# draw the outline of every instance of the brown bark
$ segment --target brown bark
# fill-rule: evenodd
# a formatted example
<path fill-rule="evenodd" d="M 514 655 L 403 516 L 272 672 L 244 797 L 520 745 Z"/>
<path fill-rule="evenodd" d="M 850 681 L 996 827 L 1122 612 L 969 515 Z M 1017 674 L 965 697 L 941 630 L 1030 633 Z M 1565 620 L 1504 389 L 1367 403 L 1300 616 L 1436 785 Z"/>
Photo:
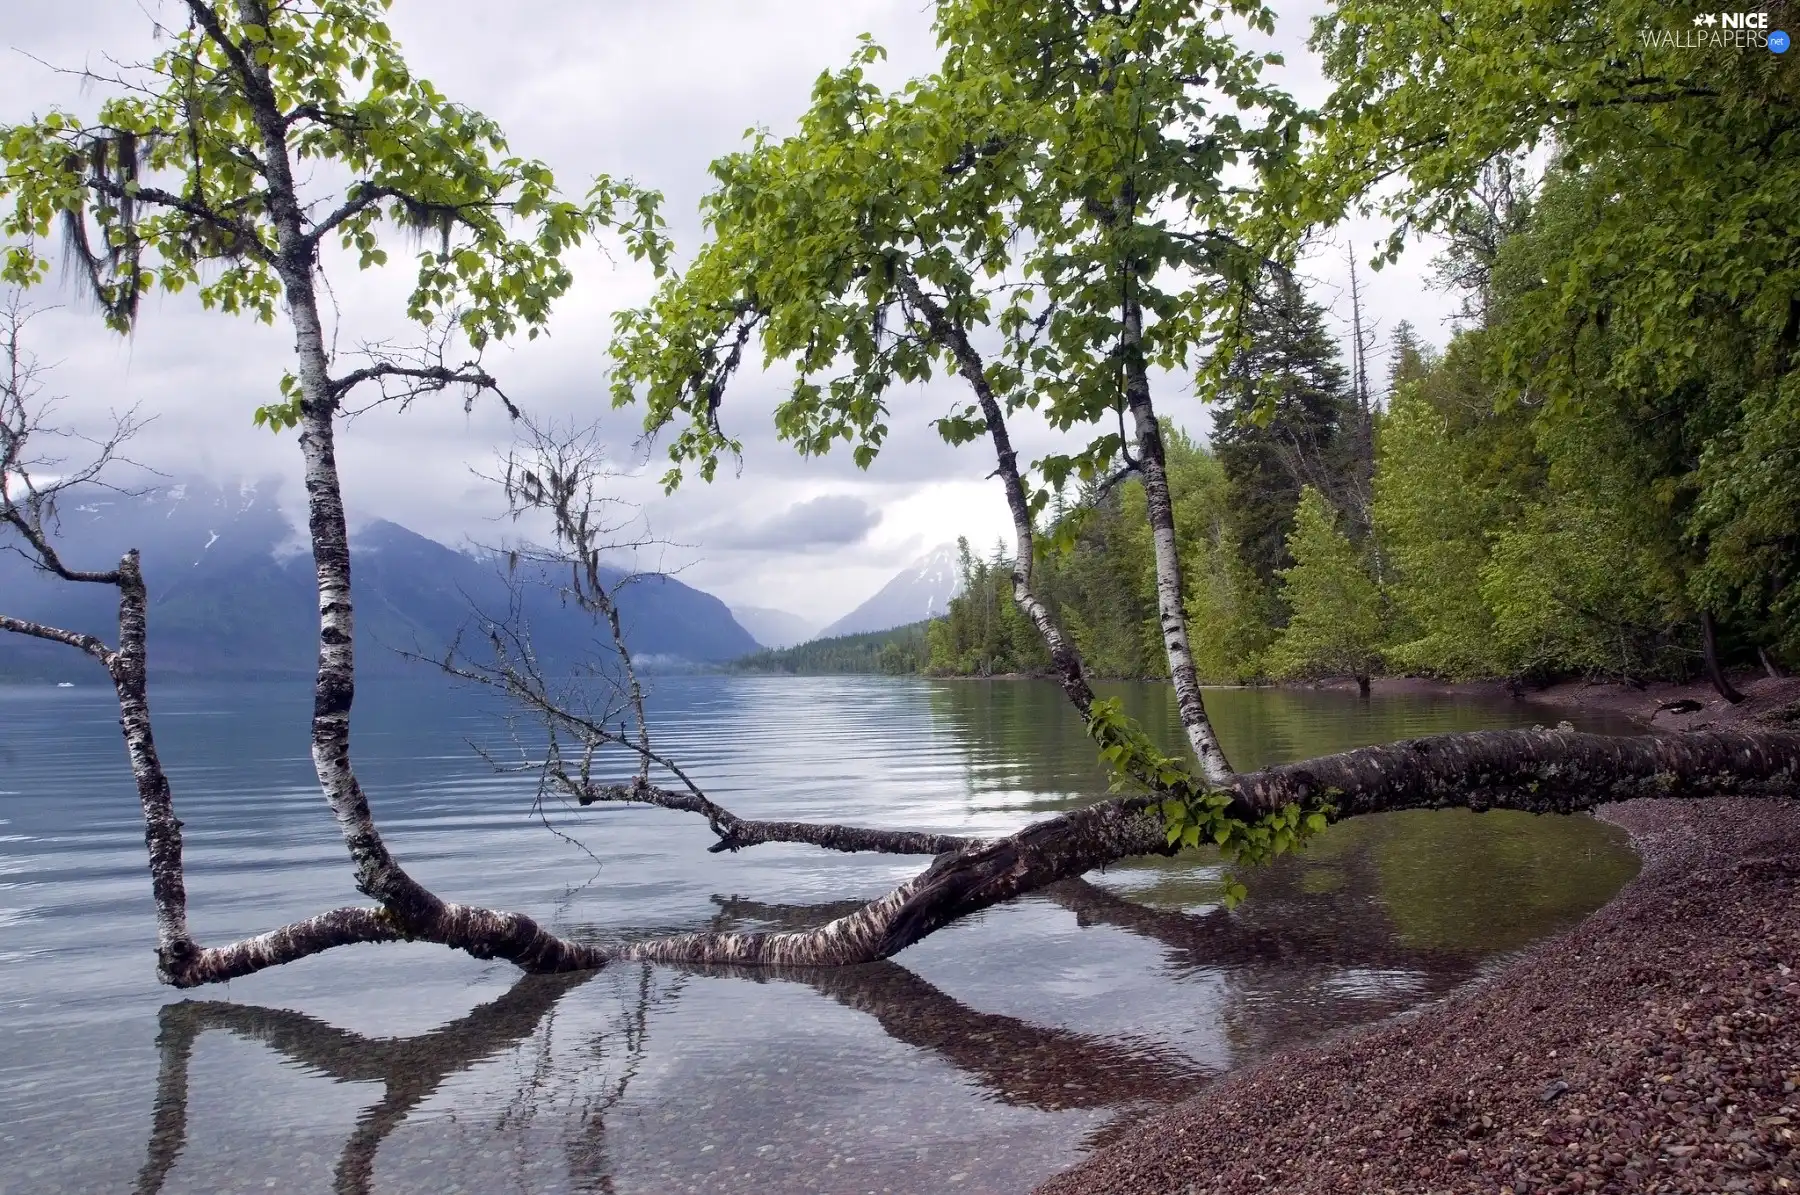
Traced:
<path fill-rule="evenodd" d="M 1171 854 L 1159 817 L 1149 811 L 1150 799 L 1108 801 L 1030 825 L 1011 836 L 938 857 L 924 872 L 853 912 L 812 930 L 750 933 L 693 933 L 630 943 L 619 949 L 619 957 L 675 962 L 801 966 L 840 966 L 887 958 L 961 917 L 1132 854 Z"/>
<path fill-rule="evenodd" d="M 1722 670 L 1718 657 L 1715 622 L 1710 611 L 1703 611 L 1700 618 L 1702 633 L 1704 666 L 1709 680 L 1724 699 L 1733 704 L 1741 703 L 1745 696 L 1732 686 Z"/>
<path fill-rule="evenodd" d="M 1294 802 L 1329 801 L 1338 820 L 1367 813 L 1426 808 L 1514 809 L 1535 813 L 1574 813 L 1608 803 L 1646 797 L 1734 795 L 1800 797 L 1800 733 L 1723 731 L 1619 737 L 1564 731 L 1516 730 L 1448 734 L 1359 749 L 1270 769 L 1235 780 L 1231 790 L 1246 810 L 1267 811 Z"/>

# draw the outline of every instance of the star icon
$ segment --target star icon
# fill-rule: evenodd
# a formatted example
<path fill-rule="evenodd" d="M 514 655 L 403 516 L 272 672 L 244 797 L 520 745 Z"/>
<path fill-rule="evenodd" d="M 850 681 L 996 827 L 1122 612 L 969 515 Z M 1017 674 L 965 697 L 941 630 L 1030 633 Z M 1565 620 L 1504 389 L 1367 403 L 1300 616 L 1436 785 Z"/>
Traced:
<path fill-rule="evenodd" d="M 1696 14 L 1692 20 L 1692 24 L 1697 27 L 1704 24 L 1706 18 L 1705 14 Z"/>
<path fill-rule="evenodd" d="M 1711 13 L 1703 14 L 1704 23 L 1708 26 L 1715 26 L 1718 22 L 1718 18 L 1717 14 Z"/>

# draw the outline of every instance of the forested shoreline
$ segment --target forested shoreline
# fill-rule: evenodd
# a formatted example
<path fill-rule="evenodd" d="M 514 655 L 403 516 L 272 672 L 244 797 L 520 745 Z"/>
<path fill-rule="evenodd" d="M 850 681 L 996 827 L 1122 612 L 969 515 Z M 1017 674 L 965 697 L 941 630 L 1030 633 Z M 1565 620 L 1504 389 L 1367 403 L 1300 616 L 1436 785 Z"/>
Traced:
<path fill-rule="evenodd" d="M 1411 674 L 1442 679 L 1677 681 L 1744 668 L 1781 676 L 1800 660 L 1800 607 L 1790 580 L 1799 546 L 1791 488 L 1768 484 L 1795 425 L 1773 389 L 1724 346 L 1668 390 L 1622 388 L 1613 377 L 1634 346 L 1599 319 L 1576 332 L 1582 359 L 1560 395 L 1517 384 L 1507 370 L 1537 335 L 1530 323 L 1556 268 L 1591 216 L 1593 177 L 1564 164 L 1532 186 L 1516 162 L 1490 167 L 1436 267 L 1439 283 L 1460 293 L 1465 320 L 1440 352 L 1402 322 L 1377 352 L 1358 312 L 1350 362 L 1343 362 L 1325 311 L 1290 280 L 1249 313 L 1246 344 L 1223 387 L 1207 443 L 1171 430 L 1165 439 L 1191 641 L 1199 675 L 1214 684 Z M 1051 507 L 1036 568 L 1039 589 L 1098 677 L 1154 679 L 1169 675 L 1158 624 L 1155 564 L 1140 480 L 1132 475 L 1068 488 Z M 986 676 L 1046 673 L 1051 666 L 1041 638 L 1011 596 L 1014 563 L 1001 544 L 985 555 L 962 541 L 963 592 L 921 637 L 912 627 L 751 657 L 748 669 Z"/>

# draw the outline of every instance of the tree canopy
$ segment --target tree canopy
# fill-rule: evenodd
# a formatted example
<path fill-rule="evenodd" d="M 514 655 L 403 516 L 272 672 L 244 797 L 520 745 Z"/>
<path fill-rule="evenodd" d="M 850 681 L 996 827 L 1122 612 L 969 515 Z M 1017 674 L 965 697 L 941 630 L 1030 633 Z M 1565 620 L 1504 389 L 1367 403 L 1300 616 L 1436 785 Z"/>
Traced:
<path fill-rule="evenodd" d="M 1397 220 L 1390 252 L 1415 231 L 1450 235 L 1454 277 L 1473 285 L 1488 336 L 1481 358 L 1496 403 L 1533 410 L 1545 436 L 1589 436 L 1610 410 L 1615 435 L 1603 458 L 1636 475 L 1614 477 L 1667 521 L 1655 571 L 1672 570 L 1679 593 L 1665 601 L 1735 624 L 1736 635 L 1792 652 L 1797 641 L 1795 573 L 1800 526 L 1791 480 L 1800 461 L 1800 387 L 1795 371 L 1800 320 L 1800 70 L 1793 56 L 1722 44 L 1695 46 L 1681 14 L 1645 0 L 1469 5 L 1450 12 L 1401 0 L 1357 0 L 1337 5 L 1318 21 L 1313 41 L 1335 86 L 1305 167 L 1307 201 L 1286 213 L 1291 225 L 1370 207 Z M 1530 200 L 1528 157 L 1548 158 L 1548 167 Z"/>

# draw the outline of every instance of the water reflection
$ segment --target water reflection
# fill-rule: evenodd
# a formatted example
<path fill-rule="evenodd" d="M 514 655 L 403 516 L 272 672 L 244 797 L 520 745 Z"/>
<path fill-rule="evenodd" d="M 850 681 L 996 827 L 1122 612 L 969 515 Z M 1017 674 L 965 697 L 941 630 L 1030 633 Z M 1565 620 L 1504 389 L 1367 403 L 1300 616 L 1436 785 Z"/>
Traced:
<path fill-rule="evenodd" d="M 1280 688 L 1207 688 L 1207 712 L 1236 769 L 1250 770 L 1367 745 L 1429 734 L 1533 725 L 1561 717 L 1520 701 L 1437 694 L 1380 694 L 1361 700 L 1336 691 Z M 929 691 L 932 713 L 962 750 L 969 789 L 976 794 L 1022 789 L 1039 796 L 1032 809 L 1059 809 L 1078 793 L 1084 800 L 1096 790 L 1088 783 L 1071 792 L 1071 779 L 1104 777 L 1079 720 L 1056 685 L 1049 681 L 967 680 L 935 684 Z M 1158 738 L 1165 750 L 1188 753 L 1172 688 L 1165 685 L 1102 683 L 1095 686 L 1100 696 L 1121 698 L 1127 712 Z M 1637 733 L 1629 719 L 1605 713 L 1578 717 L 1579 729 L 1600 733 Z"/>
<path fill-rule="evenodd" d="M 596 976 L 529 977 L 463 1016 L 413 1037 L 368 1036 L 295 1011 L 213 1000 L 173 1002 L 160 1011 L 154 1116 L 137 1195 L 160 1195 L 188 1140 L 190 1073 L 197 1040 L 212 1029 L 264 1047 L 294 1066 L 339 1085 L 379 1084 L 380 1097 L 362 1108 L 336 1159 L 331 1188 L 340 1195 L 376 1191 L 377 1155 L 396 1129 L 458 1076 L 511 1051 L 530 1053 L 494 1127 L 525 1139 L 540 1108 L 557 1124 L 561 1173 L 544 1188 L 609 1193 L 642 1168 L 632 1164 L 641 1140 L 616 1157 L 608 1118 L 624 1108 L 637 1135 L 655 1099 L 632 1100 L 631 1085 L 648 1055 L 652 1016 L 673 1011 L 689 979 L 802 989 L 865 1018 L 890 1042 L 946 1065 L 991 1102 L 1044 1114 L 1090 1113 L 1076 1127 L 1080 1150 L 1100 1146 L 1151 1110 L 1196 1094 L 1220 1072 L 1160 1035 L 1130 1031 L 1131 1014 L 1115 1032 L 1084 1031 L 971 1006 L 908 967 L 891 961 L 842 969 L 662 968 L 639 964 L 603 973 L 619 1000 L 596 1027 L 591 1002 L 576 1014 L 577 1040 L 551 1041 L 558 1008 Z M 1408 903 L 1436 899 L 1394 872 L 1393 857 L 1442 872 L 1452 849 L 1473 861 L 1492 849 L 1492 820 L 1476 838 L 1444 815 L 1401 815 L 1366 832 L 1340 833 L 1316 856 L 1285 859 L 1257 875 L 1257 898 L 1230 914 L 1204 899 L 1216 881 L 1207 870 L 1173 864 L 1053 885 L 1027 903 L 1072 914 L 1079 935 L 1113 931 L 1153 947 L 1170 977 L 1209 982 L 1212 995 L 1170 1015 L 1203 1017 L 1230 1042 L 1235 1060 L 1262 1055 L 1441 996 L 1477 973 L 1491 953 L 1465 936 L 1412 932 Z M 820 925 L 857 907 L 854 901 L 790 904 L 715 895 L 712 930 L 795 929 Z M 902 1190 L 931 1190 L 938 1167 L 926 1159 L 889 1158 L 881 1175 Z M 1630 856 L 1605 839 L 1587 846 L 1588 884 L 1614 884 Z M 729 1124 L 755 1123 L 761 1088 L 724 1086 L 713 1094 Z M 789 1056 L 783 1085 L 802 1092 L 830 1082 L 831 1060 Z M 761 1170 L 767 1145 L 733 1158 L 738 1180 L 780 1190 L 780 1169 Z M 848 1125 L 822 1145 L 844 1156 L 871 1144 Z M 415 1160 L 397 1163 L 412 1179 L 424 1178 Z M 681 1177 L 705 1179 L 707 1159 Z M 1515 844 L 1500 855 L 1535 857 Z M 1118 954 L 1116 947 L 1094 942 L 1094 953 Z M 704 1052 L 709 1041 L 683 1043 Z"/>
<path fill-rule="evenodd" d="M 889 1039 L 936 1055 L 1005 1103 L 1051 1112 L 1080 1108 L 1118 1108 L 1140 1103 L 1164 1104 L 1188 1097 L 1212 1075 L 1188 1056 L 1152 1038 L 1132 1035 L 1102 1036 L 1043 1026 L 1012 1016 L 981 1012 L 968 1007 L 892 960 L 854 967 L 797 969 L 707 968 L 706 972 L 760 982 L 798 982 L 845 1007 L 872 1016 Z M 722 923 L 737 928 L 798 929 L 820 925 L 856 907 L 843 902 L 810 906 L 771 905 L 731 898 L 720 902 Z"/>
<path fill-rule="evenodd" d="M 189 1074 L 195 1042 L 206 1030 L 221 1030 L 265 1046 L 289 1060 L 338 1083 L 374 1082 L 383 1085 L 382 1100 L 363 1109 L 336 1165 L 333 1187 L 341 1195 L 371 1191 L 375 1156 L 384 1139 L 448 1079 L 534 1036 L 561 998 L 593 977 L 588 974 L 572 976 L 526 976 L 500 997 L 428 1032 L 405 1038 L 372 1037 L 336 1027 L 300 1012 L 212 1000 L 167 1003 L 160 1011 L 157 1044 L 159 1060 L 153 1123 L 145 1162 L 135 1187 L 139 1195 L 158 1195 L 187 1143 Z M 647 1011 L 649 968 L 644 966 L 645 994 L 638 1008 L 638 1037 Z"/>
<path fill-rule="evenodd" d="M 1307 854 L 1246 875 L 1253 899 L 1229 915 L 1218 907 L 1223 866 L 1205 855 L 1127 864 L 969 919 L 877 967 L 780 975 L 614 968 L 582 981 L 532 980 L 427 946 L 360 947 L 231 984 L 229 998 L 163 1005 L 143 945 L 154 931 L 142 878 L 142 830 L 106 694 L 0 692 L 0 722 L 17 757 L 0 786 L 0 1192 L 318 1190 L 359 1191 L 1024 1191 L 1153 1106 L 1184 1097 L 1228 1069 L 1427 1000 L 1601 903 L 1636 865 L 1615 834 L 1588 820 L 1435 813 L 1360 819 L 1326 833 Z M 664 811 L 615 808 L 557 820 L 606 861 L 592 885 L 568 889 L 592 864 L 529 817 L 530 785 L 484 772 L 464 740 L 496 746 L 492 711 L 435 689 L 386 693 L 374 685 L 360 734 L 371 791 L 397 851 L 446 894 L 530 912 L 565 932 L 598 936 L 819 924 L 892 886 L 920 864 L 775 846 L 715 857 L 697 827 Z M 672 750 L 740 813 L 992 834 L 1103 794 L 1107 779 L 1051 685 L 835 678 L 667 678 L 653 695 Z M 255 933 L 302 911 L 353 900 L 334 827 L 321 813 L 305 745 L 306 687 L 199 687 L 158 691 L 166 749 L 183 803 L 197 923 L 210 938 Z M 1209 695 L 1234 758 L 1244 767 L 1432 730 L 1541 720 L 1529 708 L 1270 692 Z M 1172 744 L 1181 739 L 1162 690 L 1137 686 L 1127 702 Z"/>
<path fill-rule="evenodd" d="M 888 1039 L 944 1061 L 1001 1103 L 1052 1113 L 1088 1108 L 1109 1113 L 1085 1147 L 1107 1140 L 1139 1112 L 1187 1098 L 1214 1076 L 1187 1056 L 1150 1037 L 1080 1033 L 970 1008 L 903 966 L 890 962 L 835 969 L 662 968 L 633 964 L 632 998 L 613 1014 L 610 1030 L 555 1047 L 560 1056 L 599 1060 L 613 1047 L 609 1077 L 564 1115 L 573 1132 L 563 1151 L 571 1190 L 613 1193 L 616 1179 L 607 1141 L 607 1115 L 623 1102 L 647 1048 L 651 1012 L 674 1003 L 686 975 L 768 984 L 796 984 L 873 1020 Z M 560 1104 L 548 1030 L 560 1004 L 595 975 L 524 977 L 502 995 L 439 1027 L 401 1039 L 365 1035 L 300 1012 L 215 1000 L 183 1001 L 162 1007 L 157 1040 L 159 1066 L 149 1142 L 135 1188 L 139 1195 L 160 1195 L 188 1143 L 190 1075 L 197 1040 L 213 1029 L 264 1047 L 306 1072 L 339 1084 L 378 1083 L 382 1096 L 359 1113 L 334 1166 L 332 1189 L 339 1195 L 363 1195 L 374 1190 L 377 1154 L 390 1135 L 453 1077 L 535 1041 L 542 1067 L 532 1067 L 500 1120 L 526 1122 L 535 1103 Z M 842 914 L 842 904 L 772 905 L 717 897 L 716 929 L 812 926 Z M 800 1073 L 791 1082 L 802 1087 L 816 1077 Z M 912 1176 L 928 1185 L 928 1169 Z"/>

